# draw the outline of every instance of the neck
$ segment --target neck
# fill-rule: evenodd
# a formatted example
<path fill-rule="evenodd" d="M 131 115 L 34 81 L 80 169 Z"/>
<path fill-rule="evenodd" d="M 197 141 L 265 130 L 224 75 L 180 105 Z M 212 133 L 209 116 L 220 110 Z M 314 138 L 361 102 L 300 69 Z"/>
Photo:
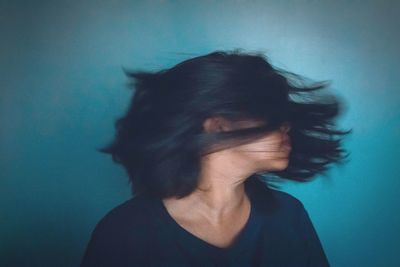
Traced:
<path fill-rule="evenodd" d="M 248 205 L 248 198 L 246 194 L 244 181 L 251 175 L 251 171 L 248 170 L 248 166 L 233 158 L 229 160 L 224 157 L 217 154 L 211 154 L 203 158 L 202 163 L 202 170 L 200 174 L 198 188 L 189 196 L 197 205 L 199 209 L 203 210 L 215 218 L 219 218 L 225 215 L 241 209 L 246 205 Z"/>
<path fill-rule="evenodd" d="M 199 209 L 206 211 L 209 214 L 214 217 L 222 217 L 222 216 L 235 211 L 243 207 L 244 202 L 246 201 L 247 196 L 245 190 L 245 186 L 243 182 L 235 183 L 230 183 L 220 180 L 215 182 L 204 188 L 202 187 L 193 192 L 190 196 L 193 200 L 194 203 L 197 203 Z"/>
<path fill-rule="evenodd" d="M 164 199 L 163 201 L 170 211 L 194 218 L 198 216 L 216 224 L 221 223 L 225 219 L 242 213 L 250 208 L 250 200 L 246 193 L 244 182 L 252 173 L 248 166 L 239 160 L 232 157 L 228 158 L 217 153 L 213 153 L 202 158 L 202 166 L 199 178 L 199 182 L 196 190 L 189 195 L 181 199 L 173 198 Z"/>

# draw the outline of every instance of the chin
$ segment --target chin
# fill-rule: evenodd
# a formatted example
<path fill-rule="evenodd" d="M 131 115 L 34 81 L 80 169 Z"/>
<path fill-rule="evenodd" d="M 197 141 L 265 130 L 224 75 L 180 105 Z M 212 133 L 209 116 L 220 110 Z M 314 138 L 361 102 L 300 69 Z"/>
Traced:
<path fill-rule="evenodd" d="M 288 167 L 289 163 L 289 159 L 287 158 L 283 158 L 279 160 L 275 160 L 274 162 L 269 162 L 269 163 L 268 167 L 263 168 L 263 171 L 267 172 L 270 171 L 280 171 L 284 170 Z"/>
<path fill-rule="evenodd" d="M 281 161 L 283 162 L 275 165 L 274 166 L 274 170 L 277 171 L 285 170 L 288 166 L 289 161 Z"/>

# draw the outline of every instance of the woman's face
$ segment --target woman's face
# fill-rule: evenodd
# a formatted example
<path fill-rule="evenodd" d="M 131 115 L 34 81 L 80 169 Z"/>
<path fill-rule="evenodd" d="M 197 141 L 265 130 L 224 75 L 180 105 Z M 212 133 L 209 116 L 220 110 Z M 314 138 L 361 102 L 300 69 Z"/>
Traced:
<path fill-rule="evenodd" d="M 232 161 L 238 166 L 245 166 L 249 168 L 249 172 L 256 172 L 279 171 L 287 168 L 291 149 L 289 136 L 287 134 L 290 129 L 290 123 L 285 123 L 278 130 L 268 133 L 268 134 L 249 143 L 244 144 L 229 148 L 226 152 L 230 155 Z M 237 121 L 233 123 L 229 122 L 222 118 L 215 118 L 207 120 L 204 126 L 207 131 L 228 131 L 258 126 L 259 126 L 265 123 L 263 121 L 255 120 L 245 120 Z"/>
<path fill-rule="evenodd" d="M 232 149 L 235 154 L 245 160 L 255 172 L 278 171 L 286 169 L 289 163 L 289 159 L 291 148 L 290 139 L 287 133 L 290 129 L 290 125 L 286 123 L 277 130 L 249 143 L 238 146 Z M 246 128 L 258 125 L 258 122 L 244 122 L 240 127 Z"/>

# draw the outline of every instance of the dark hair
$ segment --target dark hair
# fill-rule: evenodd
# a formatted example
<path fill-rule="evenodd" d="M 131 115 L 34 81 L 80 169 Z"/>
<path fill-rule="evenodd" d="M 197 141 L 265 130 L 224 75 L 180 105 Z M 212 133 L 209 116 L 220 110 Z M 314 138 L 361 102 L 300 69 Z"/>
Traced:
<path fill-rule="evenodd" d="M 342 110 L 341 101 L 332 95 L 315 95 L 316 91 L 327 87 L 327 82 L 320 82 L 305 86 L 305 79 L 293 73 L 272 66 L 268 61 L 266 56 L 259 52 L 245 53 L 236 49 L 232 51 L 218 51 L 186 60 L 170 68 L 157 71 L 124 71 L 131 81 L 127 85 L 136 91 L 125 114 L 115 121 L 116 130 L 115 139 L 107 146 L 99 149 L 100 152 L 111 154 L 114 162 L 123 165 L 127 172 L 131 183 L 132 194 L 143 194 L 162 198 L 172 196 L 183 197 L 191 193 L 197 186 L 201 156 L 223 149 L 248 142 L 277 129 L 284 123 L 290 122 L 291 128 L 289 134 L 292 146 L 288 166 L 285 170 L 254 174 L 251 176 L 266 182 L 275 182 L 281 178 L 302 182 L 311 180 L 315 175 L 325 173 L 331 163 L 344 163 L 347 156 L 341 145 L 341 136 L 350 133 L 334 129 L 334 120 Z M 216 116 L 221 116 L 233 122 L 245 119 L 255 119 L 267 122 L 261 126 L 227 132 L 207 133 L 203 131 L 203 120 Z"/>

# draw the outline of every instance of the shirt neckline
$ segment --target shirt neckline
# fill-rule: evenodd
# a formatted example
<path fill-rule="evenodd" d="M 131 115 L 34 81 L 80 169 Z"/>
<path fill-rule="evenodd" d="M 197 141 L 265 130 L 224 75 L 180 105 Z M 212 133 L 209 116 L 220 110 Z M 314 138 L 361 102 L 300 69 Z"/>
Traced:
<path fill-rule="evenodd" d="M 256 239 L 260 223 L 257 214 L 257 205 L 255 199 L 254 191 L 249 183 L 245 182 L 245 189 L 250 201 L 250 214 L 244 226 L 233 242 L 229 247 L 223 248 L 214 245 L 196 236 L 188 231 L 176 222 L 174 218 L 168 212 L 161 199 L 157 199 L 157 206 L 160 212 L 162 222 L 167 225 L 163 225 L 166 231 L 175 234 L 170 238 L 174 239 L 181 248 L 191 254 L 193 257 L 204 256 L 204 254 L 212 256 L 216 258 L 231 258 L 236 255 L 240 255 L 240 252 L 250 247 L 251 243 Z"/>

